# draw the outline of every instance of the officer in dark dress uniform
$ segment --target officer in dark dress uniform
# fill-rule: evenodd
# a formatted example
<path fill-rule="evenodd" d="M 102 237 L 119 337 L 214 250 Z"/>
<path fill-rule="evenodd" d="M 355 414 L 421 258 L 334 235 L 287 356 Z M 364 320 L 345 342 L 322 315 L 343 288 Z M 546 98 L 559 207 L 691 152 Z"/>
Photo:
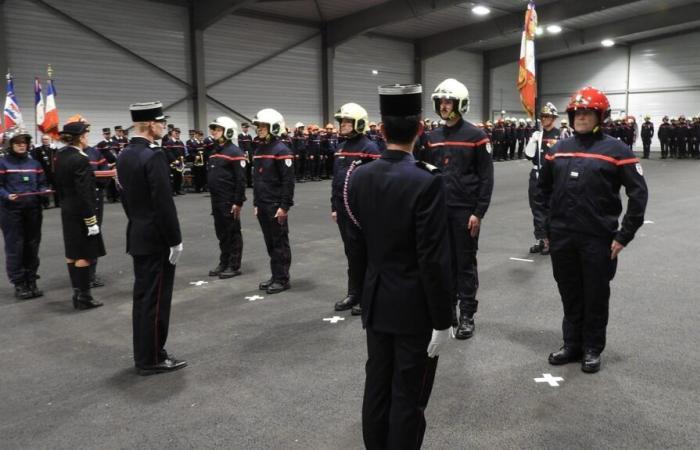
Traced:
<path fill-rule="evenodd" d="M 306 149 L 307 153 L 307 179 L 314 181 L 320 181 L 320 165 L 321 143 L 320 129 L 315 125 L 311 125 L 309 128 L 309 132 Z"/>
<path fill-rule="evenodd" d="M 238 146 L 242 152 L 246 155 L 247 161 L 245 168 L 246 176 L 246 183 L 247 187 L 252 187 L 252 172 L 254 151 L 253 144 L 253 139 L 249 133 L 249 124 L 244 122 L 241 126 L 243 131 L 238 136 Z"/>
<path fill-rule="evenodd" d="M 51 140 L 49 136 L 45 135 L 42 138 L 42 145 L 34 148 L 31 152 L 32 157 L 40 163 L 44 171 L 44 174 L 48 185 L 53 189 L 54 184 L 53 180 L 54 164 L 54 160 L 57 150 L 50 145 Z M 41 197 L 41 201 L 45 209 L 49 207 L 49 195 L 45 195 Z M 54 206 L 58 207 L 59 203 L 58 194 L 54 192 Z"/>
<path fill-rule="evenodd" d="M 540 178 L 540 184 L 550 209 L 548 228 L 554 277 L 557 282 L 564 309 L 563 330 L 564 347 L 548 356 L 550 364 L 559 365 L 583 359 L 582 370 L 588 373 L 598 372 L 601 364 L 600 354 L 605 349 L 611 281 L 615 275 L 618 255 L 629 243 L 643 223 L 648 194 L 641 165 L 628 146 L 603 134 L 600 130 L 600 125 L 610 113 L 610 105 L 606 96 L 597 89 L 586 87 L 577 92 L 570 100 L 567 110 L 575 131 L 574 137 L 558 142 L 545 156 Z M 620 227 L 618 223 L 622 208 L 619 192 L 623 185 L 629 198 L 626 211 Z"/>
<path fill-rule="evenodd" d="M 659 127 L 657 135 L 660 143 L 661 151 L 661 159 L 665 159 L 668 157 L 670 148 L 670 131 L 671 125 L 669 124 L 669 120 L 668 116 L 663 116 L 662 123 Z"/>
<path fill-rule="evenodd" d="M 304 130 L 304 123 L 298 122 L 295 127 L 292 139 L 292 147 L 295 157 L 295 175 L 297 184 L 305 182 L 306 167 L 307 159 L 307 149 L 306 151 L 308 137 Z"/>
<path fill-rule="evenodd" d="M 355 161 L 371 161 L 380 157 L 379 147 L 364 134 L 368 124 L 368 115 L 366 110 L 358 104 L 349 103 L 342 106 L 335 114 L 335 118 L 339 123 L 340 135 L 345 139 L 340 145 L 334 159 L 334 165 L 331 198 L 331 218 L 338 225 L 346 256 L 350 258 L 351 251 L 350 247 L 351 243 L 348 237 L 348 229 L 353 226 L 344 206 L 343 193 L 348 170 Z M 360 287 L 358 282 L 360 275 L 352 271 L 352 267 L 348 265 L 348 285 L 346 297 L 335 304 L 335 311 L 343 311 L 352 308 L 352 315 L 361 315 L 360 296 Z"/>
<path fill-rule="evenodd" d="M 102 306 L 101 302 L 97 301 L 92 297 L 90 287 L 91 263 L 106 254 L 96 212 L 97 206 L 95 177 L 88 156 L 84 152 L 88 147 L 89 122 L 77 114 L 68 119 L 60 134 L 66 146 L 58 151 L 55 166 L 56 170 L 55 175 L 56 185 L 61 201 L 61 215 L 67 267 L 74 293 L 72 299 L 74 308 L 80 310 Z"/>
<path fill-rule="evenodd" d="M 40 192 L 49 190 L 46 181 L 44 169 L 38 161 L 29 157 L 28 148 L 31 142 L 31 135 L 24 130 L 14 128 L 6 131 L 4 137 L 5 156 L 0 159 L 0 226 L 4 235 L 6 267 L 8 278 L 15 288 L 15 298 L 23 300 L 42 296 L 43 292 L 36 286 L 37 272 L 40 261 L 38 256 L 41 239 L 41 231 L 43 216 Z"/>
<path fill-rule="evenodd" d="M 641 135 L 643 146 L 643 159 L 649 159 L 650 153 L 651 144 L 654 134 L 654 126 L 651 121 L 649 116 L 645 116 L 641 129 Z"/>
<path fill-rule="evenodd" d="M 492 158 L 497 161 L 502 161 L 506 146 L 506 137 L 503 119 L 499 119 L 496 124 L 491 136 L 490 141 L 493 147 L 493 153 Z"/>
<path fill-rule="evenodd" d="M 478 240 L 481 222 L 489 207 L 494 183 L 492 158 L 488 150 L 489 139 L 484 132 L 463 119 L 469 108 L 469 93 L 465 85 L 454 79 L 447 79 L 438 85 L 432 96 L 435 112 L 447 123 L 430 134 L 428 146 L 431 152 L 431 163 L 440 169 L 444 174 L 453 265 L 453 279 L 456 284 L 454 302 L 460 311 L 458 327 L 455 334 L 458 339 L 468 339 L 473 335 L 475 327 L 474 318 L 478 305 L 476 297 L 479 284 L 477 265 Z"/>
<path fill-rule="evenodd" d="M 175 268 L 183 248 L 178 217 L 172 196 L 168 162 L 163 150 L 154 142 L 164 135 L 166 118 L 160 102 L 132 104 L 130 110 L 135 130 L 135 135 L 119 157 L 117 164 L 118 177 L 122 191 L 122 204 L 128 219 L 127 232 L 127 252 L 132 256 L 135 276 L 133 296 L 133 335 L 134 357 L 137 373 L 147 375 L 176 370 L 186 367 L 187 363 L 168 354 L 165 349 L 168 333 Z"/>
<path fill-rule="evenodd" d="M 210 157 L 208 163 L 208 173 L 209 186 L 216 236 L 219 241 L 220 255 L 218 266 L 209 272 L 209 276 L 217 276 L 221 279 L 230 278 L 241 274 L 240 270 L 242 257 L 243 243 L 240 218 L 242 206 L 245 201 L 247 155 L 232 142 L 239 136 L 237 123 L 229 117 L 223 116 L 217 118 L 209 124 L 210 133 L 215 142 L 214 152 Z"/>
<path fill-rule="evenodd" d="M 278 293 L 291 288 L 289 271 L 292 257 L 288 234 L 288 211 L 293 206 L 294 188 L 294 154 L 279 138 L 285 129 L 283 116 L 274 109 L 263 109 L 257 113 L 253 122 L 257 129 L 258 144 L 254 158 L 254 202 L 255 212 L 261 227 L 270 260 L 271 278 L 259 284 L 259 289 L 271 294 Z"/>
<path fill-rule="evenodd" d="M 555 127 L 555 122 L 558 116 L 557 108 L 550 102 L 542 107 L 540 114 L 540 119 L 543 130 L 534 132 L 526 152 L 526 157 L 534 163 L 529 173 L 528 194 L 529 203 L 533 218 L 535 244 L 530 247 L 530 253 L 540 253 L 544 255 L 549 255 L 549 243 L 547 239 L 545 223 L 549 209 L 545 203 L 544 197 L 539 186 L 539 178 L 541 166 L 543 162 L 542 156 L 557 143 L 561 134 L 560 130 Z"/>
<path fill-rule="evenodd" d="M 396 85 L 379 87 L 380 109 L 388 146 L 380 158 L 369 164 L 353 165 L 347 174 L 348 180 L 345 196 L 346 212 L 355 226 L 349 228 L 350 266 L 359 276 L 363 326 L 366 330 L 368 354 L 362 416 L 364 443 L 367 449 L 413 450 L 421 447 L 426 426 L 424 414 L 433 385 L 440 351 L 449 337 L 453 312 L 452 303 L 451 259 L 450 255 L 444 179 L 435 167 L 415 160 L 412 155 L 413 146 L 421 131 L 422 89 L 420 85 Z"/>

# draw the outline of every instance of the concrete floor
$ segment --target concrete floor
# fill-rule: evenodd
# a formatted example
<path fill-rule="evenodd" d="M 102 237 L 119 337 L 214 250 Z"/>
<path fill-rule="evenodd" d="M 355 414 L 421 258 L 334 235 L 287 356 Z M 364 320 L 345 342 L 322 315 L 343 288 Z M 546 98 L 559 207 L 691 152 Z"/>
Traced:
<path fill-rule="evenodd" d="M 100 261 L 99 271 L 108 285 L 93 292 L 106 306 L 81 313 L 72 310 L 57 209 L 45 213 L 40 287 L 47 293 L 42 299 L 16 302 L 8 284 L 0 294 L 0 448 L 106 448 L 362 449 L 360 414 L 366 350 L 359 319 L 340 313 L 346 320 L 333 324 L 322 320 L 335 315 L 332 305 L 345 294 L 345 260 L 337 230 L 329 218 L 329 182 L 299 184 L 290 220 L 293 255 L 291 291 L 250 302 L 244 297 L 258 294 L 257 283 L 269 277 L 267 256 L 249 198 L 245 211 L 243 276 L 222 282 L 206 276 L 216 262 L 218 250 L 206 195 L 191 194 L 176 199 L 184 236 L 185 251 L 178 266 L 168 350 L 191 364 L 181 372 L 141 378 L 133 373 L 131 350 L 131 260 L 124 252 L 125 218 L 120 205 L 107 205 L 104 235 L 110 254 Z M 497 163 L 494 198 L 483 227 L 479 257 L 481 289 L 476 337 L 468 341 L 451 341 L 441 356 L 435 386 L 427 412 L 428 427 L 424 449 L 487 449 L 697 448 L 700 444 L 699 276 L 700 166 L 696 161 L 644 161 L 650 192 L 649 221 L 622 255 L 611 299 L 611 320 L 602 371 L 594 376 L 581 373 L 579 366 L 549 367 L 546 354 L 560 346 L 561 307 L 548 258 L 537 255 L 532 263 L 512 261 L 510 257 L 527 258 L 532 239 L 526 189 L 529 165 L 525 161 Z M 533 381 L 545 373 L 565 378 L 558 388 Z M 190 284 L 201 280 L 210 282 L 199 287 Z"/>

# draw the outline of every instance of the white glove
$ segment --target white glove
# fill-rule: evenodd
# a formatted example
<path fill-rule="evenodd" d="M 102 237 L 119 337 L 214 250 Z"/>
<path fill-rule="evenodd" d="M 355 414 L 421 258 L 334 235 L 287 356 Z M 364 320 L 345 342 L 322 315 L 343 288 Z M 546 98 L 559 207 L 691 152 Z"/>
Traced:
<path fill-rule="evenodd" d="M 99 226 L 96 224 L 95 225 L 89 226 L 87 236 L 91 236 L 98 235 L 100 232 Z"/>
<path fill-rule="evenodd" d="M 173 265 L 176 265 L 182 253 L 183 249 L 183 245 L 184 244 L 180 243 L 170 248 L 169 262 Z"/>
<path fill-rule="evenodd" d="M 541 141 L 541 132 L 539 131 L 533 132 L 533 133 L 529 142 L 525 149 L 525 153 L 527 157 L 533 158 L 537 152 L 537 148 Z"/>
<path fill-rule="evenodd" d="M 427 349 L 428 356 L 431 358 L 437 357 L 439 355 L 440 351 L 447 341 L 449 340 L 451 327 L 444 330 L 433 330 L 432 337 Z"/>

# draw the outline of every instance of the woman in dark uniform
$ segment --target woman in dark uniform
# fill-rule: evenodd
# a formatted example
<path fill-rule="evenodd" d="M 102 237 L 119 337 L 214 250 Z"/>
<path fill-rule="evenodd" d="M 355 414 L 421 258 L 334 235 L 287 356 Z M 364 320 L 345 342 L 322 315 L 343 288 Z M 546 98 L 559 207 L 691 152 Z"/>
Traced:
<path fill-rule="evenodd" d="M 89 124 L 81 116 L 77 115 L 68 119 L 61 132 L 61 141 L 67 145 L 58 152 L 55 168 L 55 180 L 60 199 L 61 213 L 66 260 L 73 290 L 73 305 L 75 309 L 89 309 L 103 305 L 92 298 L 90 290 L 90 262 L 106 254 L 96 216 L 95 179 L 88 157 L 84 152 L 88 145 Z"/>

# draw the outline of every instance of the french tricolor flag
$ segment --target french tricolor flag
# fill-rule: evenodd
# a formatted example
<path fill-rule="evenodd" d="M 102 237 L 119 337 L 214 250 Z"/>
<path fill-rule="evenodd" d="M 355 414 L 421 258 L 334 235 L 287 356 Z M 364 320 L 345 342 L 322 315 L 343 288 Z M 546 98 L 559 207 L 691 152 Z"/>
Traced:
<path fill-rule="evenodd" d="M 41 84 L 39 78 L 35 78 L 34 90 L 35 94 L 35 122 L 38 128 L 44 121 L 44 112 L 45 108 Z"/>
<path fill-rule="evenodd" d="M 4 110 L 4 121 L 5 129 L 8 129 L 16 127 L 21 127 L 23 124 L 23 119 L 14 91 L 13 81 L 11 76 L 8 72 L 7 77 L 7 92 Z"/>
<path fill-rule="evenodd" d="M 54 87 L 53 80 L 49 79 L 47 83 L 46 104 L 44 117 L 39 128 L 42 132 L 49 135 L 54 139 L 59 139 L 59 119 L 55 99 L 56 92 Z"/>

